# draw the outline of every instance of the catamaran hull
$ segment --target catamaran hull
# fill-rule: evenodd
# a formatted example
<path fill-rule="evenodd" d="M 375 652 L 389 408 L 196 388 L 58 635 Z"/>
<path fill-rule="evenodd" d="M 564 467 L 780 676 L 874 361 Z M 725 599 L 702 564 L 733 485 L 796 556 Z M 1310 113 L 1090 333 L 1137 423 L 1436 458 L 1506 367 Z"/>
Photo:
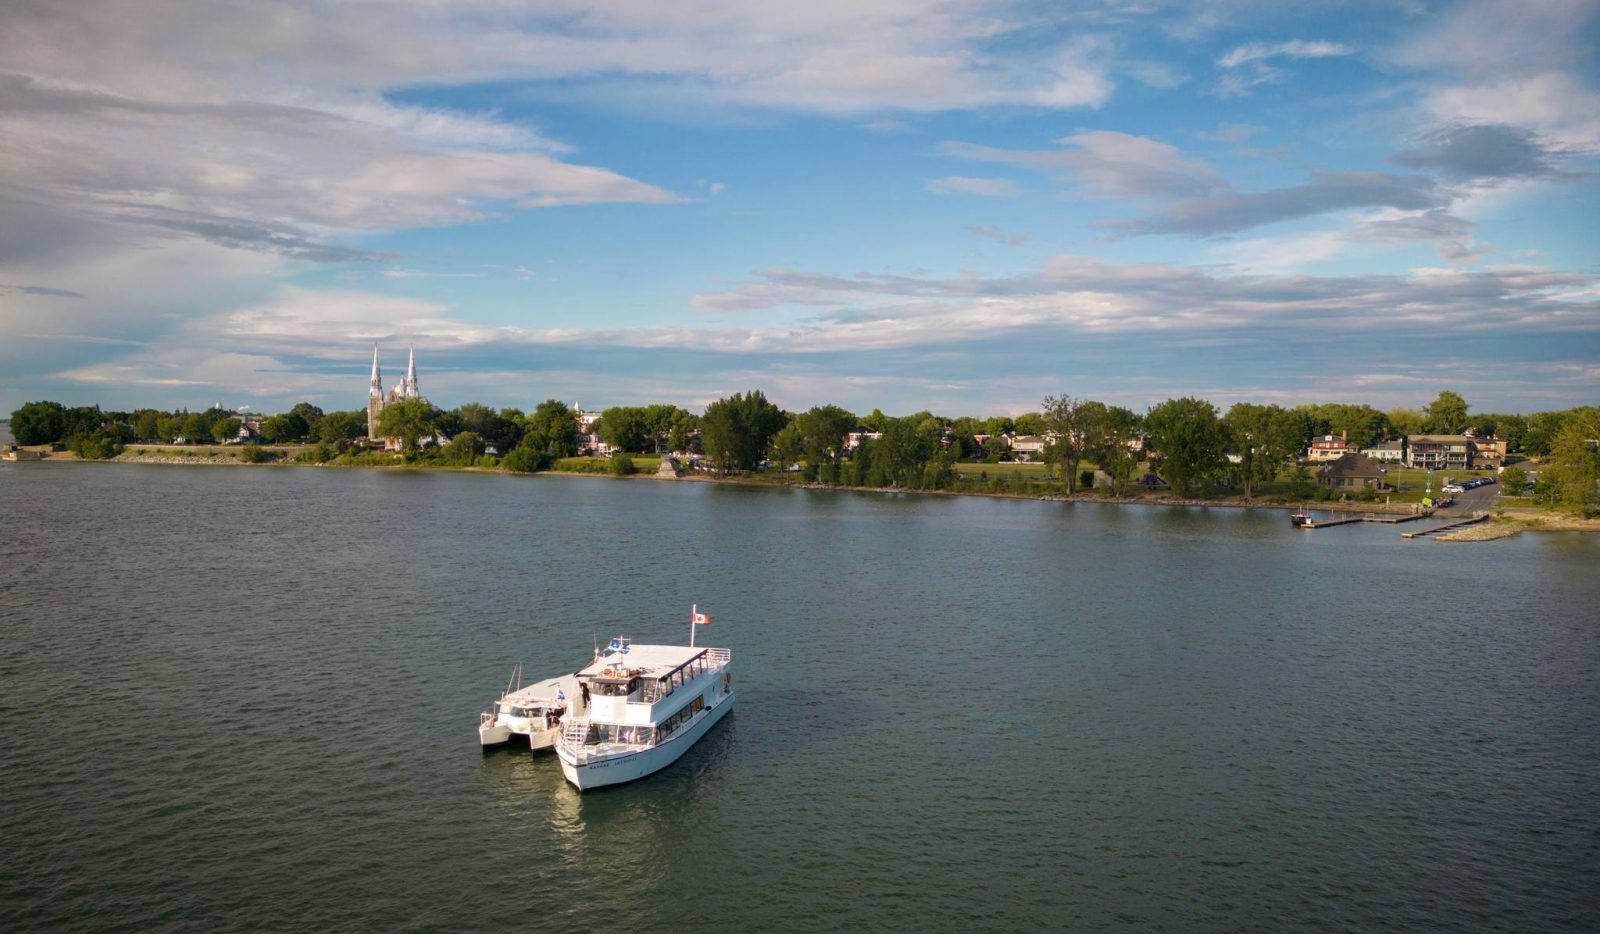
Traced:
<path fill-rule="evenodd" d="M 709 707 L 701 720 L 689 727 L 687 732 L 661 745 L 635 753 L 577 763 L 564 749 L 558 747 L 557 752 L 565 778 L 581 791 L 629 782 L 645 777 L 673 763 L 706 734 L 733 707 L 734 693 L 726 693 L 714 706 Z"/>
<path fill-rule="evenodd" d="M 519 730 L 515 724 L 500 723 L 480 724 L 479 730 L 480 742 L 484 749 L 496 748 L 507 744 L 517 737 L 525 738 L 530 748 L 536 750 L 553 748 L 560 736 L 560 728 L 548 729 L 542 728 L 530 731 L 526 726 Z"/>

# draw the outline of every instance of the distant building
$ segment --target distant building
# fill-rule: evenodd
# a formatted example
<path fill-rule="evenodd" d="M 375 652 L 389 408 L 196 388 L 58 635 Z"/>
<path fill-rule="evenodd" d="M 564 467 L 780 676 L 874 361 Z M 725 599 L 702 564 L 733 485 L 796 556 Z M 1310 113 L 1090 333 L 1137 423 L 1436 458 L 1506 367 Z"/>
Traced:
<path fill-rule="evenodd" d="M 421 399 L 418 388 L 413 347 L 409 352 L 407 376 L 386 394 L 384 393 L 378 357 L 378 347 L 374 345 L 367 411 L 368 435 L 369 440 L 381 440 L 376 427 L 380 413 L 385 406 L 411 399 Z"/>
<path fill-rule="evenodd" d="M 1489 469 L 1498 469 L 1503 462 L 1507 453 L 1507 442 L 1491 436 L 1479 436 L 1471 429 L 1464 434 L 1471 439 L 1474 466 Z"/>
<path fill-rule="evenodd" d="M 1306 457 L 1307 461 L 1315 463 L 1323 463 L 1333 461 L 1352 451 L 1345 434 L 1338 435 L 1328 434 L 1312 441 L 1308 449 Z"/>
<path fill-rule="evenodd" d="M 1357 453 L 1347 453 L 1316 472 L 1316 477 L 1319 487 L 1332 490 L 1375 489 L 1381 487 L 1385 473 L 1383 467 L 1376 461 Z"/>
<path fill-rule="evenodd" d="M 1414 435 L 1409 438 L 1410 466 L 1417 469 L 1442 470 L 1446 469 L 1463 470 L 1471 468 L 1473 464 L 1473 439 L 1465 435 Z"/>
<path fill-rule="evenodd" d="M 1359 451 L 1362 455 L 1381 463 L 1402 464 L 1405 460 L 1405 445 L 1403 440 L 1381 442 L 1367 447 Z"/>
<path fill-rule="evenodd" d="M 874 432 L 863 426 L 856 431 L 846 434 L 845 447 L 846 452 L 854 451 L 866 440 L 881 440 L 884 435 L 880 432 Z"/>

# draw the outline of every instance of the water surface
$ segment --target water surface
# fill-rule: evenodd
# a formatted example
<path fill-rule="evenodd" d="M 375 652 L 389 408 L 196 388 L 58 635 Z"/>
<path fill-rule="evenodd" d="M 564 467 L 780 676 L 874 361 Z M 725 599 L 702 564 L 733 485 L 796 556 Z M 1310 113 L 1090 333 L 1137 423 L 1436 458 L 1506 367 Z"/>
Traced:
<path fill-rule="evenodd" d="M 1600 917 L 1600 696 L 1599 543 L 1592 535 L 1538 535 L 1475 546 L 1403 541 L 1393 525 L 1292 531 L 1284 513 L 815 492 L 597 479 L 323 469 L 0 464 L 0 686 L 0 925 L 5 928 L 522 929 L 1010 929 L 1021 928 L 1224 930 L 1299 927 L 1592 930 Z M 548 754 L 478 752 L 474 720 L 519 659 L 539 678 L 584 664 L 595 640 L 682 641 L 692 601 L 714 615 L 701 640 L 734 650 L 738 709 L 672 769 L 630 786 L 578 796 Z"/>

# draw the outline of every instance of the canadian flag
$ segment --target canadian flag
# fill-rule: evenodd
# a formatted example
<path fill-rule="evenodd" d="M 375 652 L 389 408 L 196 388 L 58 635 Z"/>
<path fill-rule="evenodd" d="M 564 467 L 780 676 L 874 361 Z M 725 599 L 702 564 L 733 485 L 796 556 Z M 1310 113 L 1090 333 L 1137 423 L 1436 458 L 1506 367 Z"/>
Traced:
<path fill-rule="evenodd" d="M 711 621 L 707 614 L 696 611 L 693 614 L 693 623 L 699 625 L 706 625 Z"/>

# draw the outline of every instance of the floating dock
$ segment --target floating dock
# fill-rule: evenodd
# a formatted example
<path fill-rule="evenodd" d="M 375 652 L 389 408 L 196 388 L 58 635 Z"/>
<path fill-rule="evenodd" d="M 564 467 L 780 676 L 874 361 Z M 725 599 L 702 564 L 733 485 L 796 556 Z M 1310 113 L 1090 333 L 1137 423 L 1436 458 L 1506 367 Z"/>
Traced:
<path fill-rule="evenodd" d="M 1413 521 L 1428 517 L 1420 514 L 1398 515 L 1367 513 L 1360 516 L 1347 516 L 1324 519 L 1318 519 L 1311 517 L 1296 527 L 1307 530 L 1350 524 L 1372 522 L 1372 523 L 1395 524 Z"/>
<path fill-rule="evenodd" d="M 1432 528 L 1410 532 L 1401 533 L 1402 537 L 1408 539 L 1423 537 L 1450 531 L 1485 521 L 1490 517 L 1488 513 L 1478 515 Z"/>

